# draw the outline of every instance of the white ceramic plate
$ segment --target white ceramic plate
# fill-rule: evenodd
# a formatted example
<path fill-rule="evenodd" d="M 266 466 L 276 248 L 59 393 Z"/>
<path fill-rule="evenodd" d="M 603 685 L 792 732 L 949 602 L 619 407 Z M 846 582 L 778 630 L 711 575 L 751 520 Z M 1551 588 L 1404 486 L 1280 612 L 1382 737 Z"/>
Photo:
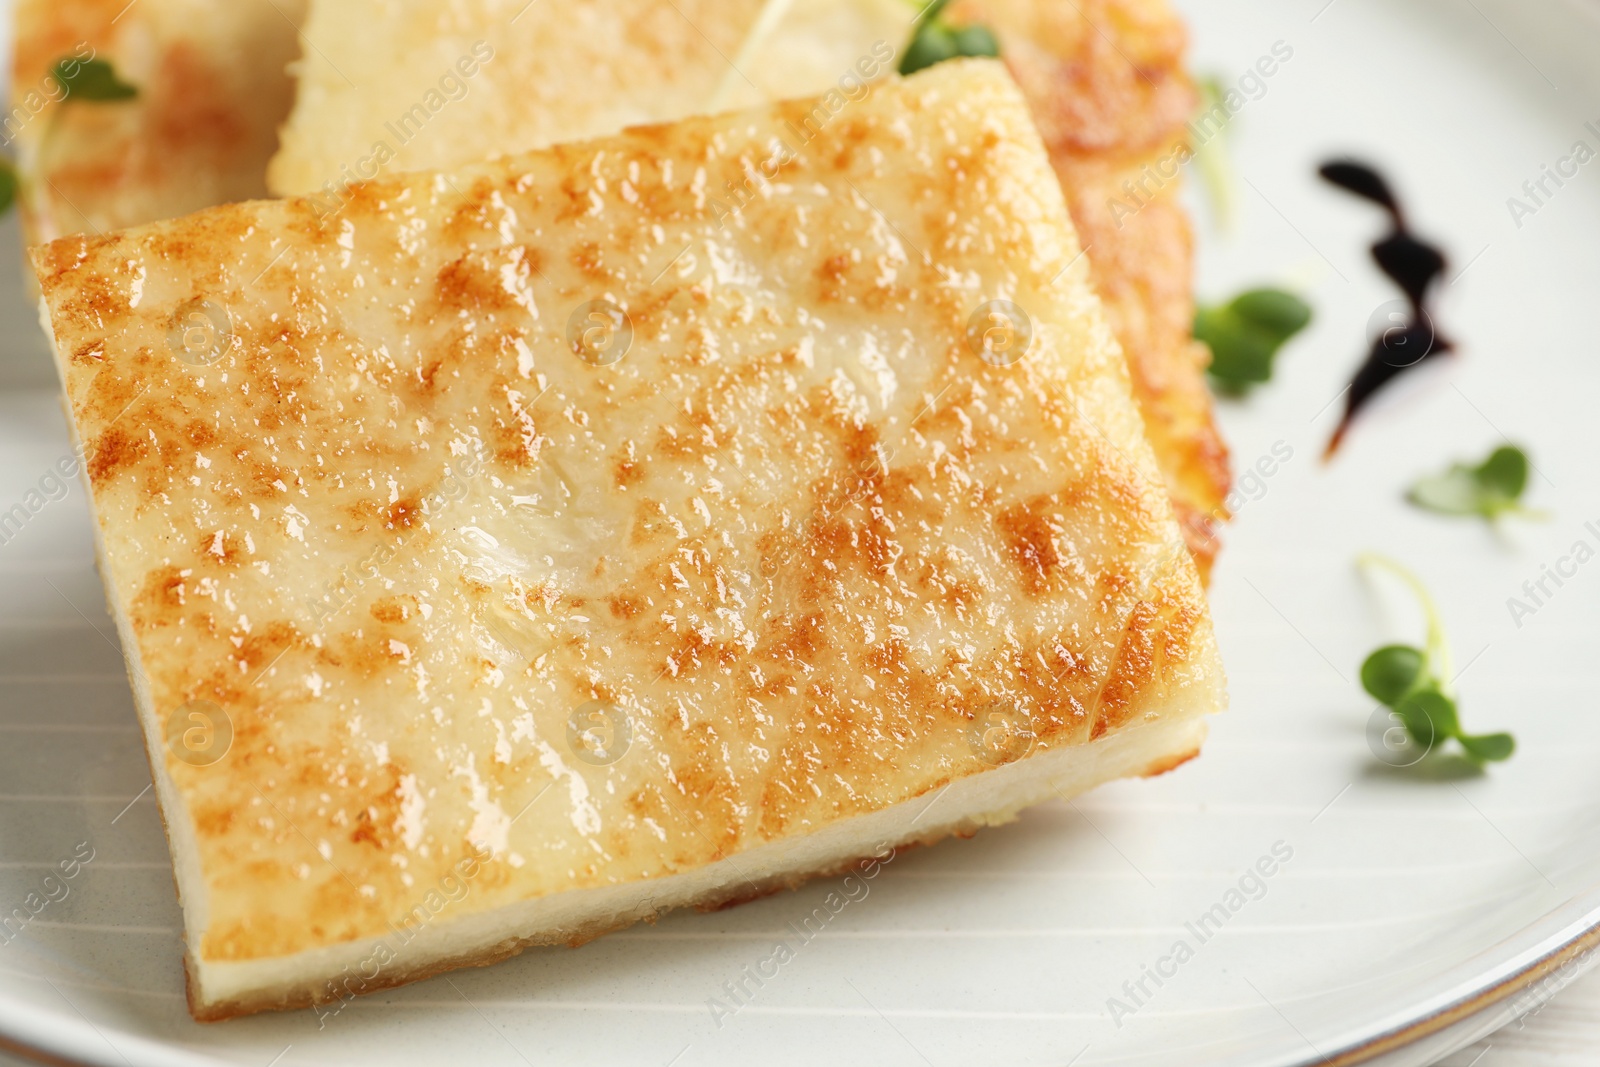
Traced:
<path fill-rule="evenodd" d="M 505 964 L 362 999 L 321 1025 L 310 1011 L 197 1027 L 183 1010 L 178 909 L 133 710 L 96 576 L 82 492 L 47 475 L 69 446 L 39 341 L 16 290 L 14 230 L 0 256 L 6 392 L 0 393 L 0 512 L 38 488 L 48 500 L 0 550 L 0 918 L 84 843 L 95 856 L 15 940 L 0 939 L 0 1035 L 72 1061 L 108 1065 L 529 1063 L 679 1065 L 749 1063 L 1290 1065 L 1385 1056 L 1390 1065 L 1429 1063 L 1566 980 L 1541 974 L 1578 951 L 1600 915 L 1600 561 L 1587 562 L 1519 626 L 1506 602 L 1580 541 L 1600 549 L 1599 316 L 1600 160 L 1588 164 L 1518 226 L 1505 201 L 1582 142 L 1600 149 L 1600 24 L 1592 8 L 1562 0 L 1191 0 L 1198 66 L 1233 84 L 1280 40 L 1294 51 L 1239 113 L 1232 138 L 1240 211 L 1234 233 L 1203 232 L 1199 286 L 1211 298 L 1257 281 L 1299 284 L 1317 307 L 1315 327 L 1283 355 L 1278 381 L 1223 414 L 1241 472 L 1277 448 L 1293 452 L 1270 476 L 1249 481 L 1216 578 L 1213 603 L 1235 694 L 1202 759 L 1158 781 L 1127 783 L 1030 812 L 1015 826 L 897 858 L 873 884 L 730 1017 L 715 1018 L 707 1003 L 758 962 L 830 889 L 822 884 L 711 916 L 683 915 L 575 950 L 534 951 Z M 1398 182 L 1418 229 L 1446 245 L 1455 260 L 1439 316 L 1461 356 L 1395 391 L 1331 467 L 1317 460 L 1373 311 L 1396 295 L 1366 257 L 1381 224 L 1376 212 L 1314 180 L 1314 164 L 1342 151 L 1372 157 Z M 1420 621 L 1403 598 L 1359 579 L 1351 560 L 1370 547 L 1410 562 L 1436 591 L 1454 640 L 1467 725 L 1516 731 L 1518 755 L 1484 775 L 1454 779 L 1393 770 L 1372 758 L 1364 731 L 1372 708 L 1355 681 L 1362 655 L 1386 639 L 1421 640 Z M 1429 518 L 1400 502 L 1413 476 L 1486 451 L 1504 435 L 1528 445 L 1538 467 L 1531 498 L 1554 517 L 1492 534 L 1479 523 Z M 1186 925 L 1220 902 L 1273 847 L 1290 857 L 1203 944 Z M 1159 963 L 1181 938 L 1194 952 L 1179 966 Z M 1497 1014 L 1459 1018 L 1501 996 Z M 1174 971 L 1157 986 L 1144 967 Z"/>

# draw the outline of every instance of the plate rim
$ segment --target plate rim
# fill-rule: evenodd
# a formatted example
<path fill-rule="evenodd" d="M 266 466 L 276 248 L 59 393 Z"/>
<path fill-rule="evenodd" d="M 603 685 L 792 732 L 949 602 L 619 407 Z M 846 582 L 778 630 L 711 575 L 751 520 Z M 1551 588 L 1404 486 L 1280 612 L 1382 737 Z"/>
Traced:
<path fill-rule="evenodd" d="M 1600 949 L 1600 886 L 1595 886 L 1568 903 L 1582 907 L 1580 918 L 1563 924 L 1552 945 L 1549 936 L 1482 974 L 1480 978 L 1439 997 L 1444 1003 L 1421 1009 L 1423 1014 L 1397 1025 L 1376 1024 L 1378 1031 L 1346 1041 L 1342 1047 L 1324 1054 L 1313 1046 L 1309 1056 L 1290 1061 L 1293 1067 L 1354 1067 L 1403 1050 L 1421 1041 L 1488 1012 L 1577 960 L 1591 962 Z M 89 1036 L 75 1025 L 62 1033 L 63 1045 L 58 1051 L 31 1042 L 6 1026 L 0 1026 L 0 1051 L 46 1067 L 116 1067 L 108 1060 L 66 1058 L 89 1054 L 76 1039 Z M 200 1056 L 199 1062 L 227 1063 L 208 1052 L 163 1044 L 163 1048 L 187 1058 Z M 1517 1015 L 1527 1015 L 1560 993 L 1569 982 L 1544 991 Z M 1558 908 L 1498 944 L 1517 941 L 1564 908 Z M 85 1024 L 108 1046 L 111 1042 L 85 1019 Z M 11 1006 L 0 1001 L 0 1015 L 9 1015 Z M 66 1050 L 66 1043 L 78 1044 L 78 1050 Z"/>
<path fill-rule="evenodd" d="M 1284 1067 L 1356 1067 L 1395 1054 L 1475 1018 L 1480 1018 L 1577 961 L 1579 975 L 1600 958 L 1600 884 L 1581 891 L 1502 940 L 1479 950 L 1482 955 L 1499 955 L 1501 960 L 1412 1009 L 1412 1017 L 1398 1023 L 1379 1020 L 1369 1022 L 1326 1054 L 1311 1046 L 1303 1056 L 1283 1061 Z M 18 1002 L 0 997 L 0 1052 L 43 1067 L 118 1067 L 114 1058 L 98 1058 L 88 1048 L 97 1040 L 120 1059 L 122 1052 L 86 1016 L 78 1020 L 55 1016 L 65 1027 L 28 1026 Z M 1590 37 L 1600 38 L 1600 0 L 1544 0 L 1543 7 L 1568 12 Z M 215 1051 L 159 1041 L 160 1052 L 184 1063 L 227 1064 Z M 1555 983 L 1528 1000 L 1525 1007 L 1497 1025 L 1494 1030 L 1535 1011 L 1565 990 L 1569 983 Z M 6 394 L 51 392 L 60 397 L 58 381 L 51 386 L 26 383 L 0 388 Z M 136 1034 L 123 1034 L 136 1045 L 157 1044 Z M 1556 933 L 1541 935 L 1541 929 L 1555 923 Z M 1562 914 L 1575 912 L 1577 917 L 1563 920 Z M 1474 1040 L 1469 1035 L 1457 1049 Z M 1441 1049 L 1439 1057 L 1455 1049 Z"/>
<path fill-rule="evenodd" d="M 1588 901 L 1581 919 L 1569 925 L 1563 939 L 1552 945 L 1538 944 L 1483 974 L 1472 986 L 1443 995 L 1446 1002 L 1409 1021 L 1362 1037 L 1329 1054 L 1315 1053 L 1313 1057 L 1296 1060 L 1293 1067 L 1352 1067 L 1404 1049 L 1420 1041 L 1487 1012 L 1576 961 L 1584 961 L 1600 948 L 1600 891 L 1593 889 L 1575 899 Z M 1553 998 L 1567 986 L 1563 984 L 1547 990 L 1533 1000 L 1517 1016 L 1527 1015 Z M 1537 928 L 1543 920 L 1537 920 L 1500 944 L 1504 945 Z M 1545 916 L 1545 920 L 1562 910 L 1558 908 Z"/>

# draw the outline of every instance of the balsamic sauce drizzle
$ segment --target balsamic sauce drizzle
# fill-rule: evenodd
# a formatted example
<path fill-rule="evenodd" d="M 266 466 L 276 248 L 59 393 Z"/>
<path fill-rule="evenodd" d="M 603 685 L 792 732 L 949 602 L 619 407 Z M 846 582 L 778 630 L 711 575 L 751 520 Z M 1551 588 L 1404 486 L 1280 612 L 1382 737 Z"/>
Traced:
<path fill-rule="evenodd" d="M 1385 329 L 1373 342 L 1366 360 L 1350 381 L 1343 415 L 1324 453 L 1324 460 L 1334 455 L 1358 412 L 1389 382 L 1430 357 L 1453 351 L 1453 343 L 1437 334 L 1427 309 L 1429 290 L 1446 269 L 1447 259 L 1441 250 L 1410 233 L 1401 205 L 1385 179 L 1373 168 L 1351 159 L 1326 163 L 1318 170 L 1322 179 L 1384 208 L 1391 219 L 1391 232 L 1371 247 L 1371 253 L 1379 268 L 1405 292 L 1410 311 L 1403 324 Z"/>

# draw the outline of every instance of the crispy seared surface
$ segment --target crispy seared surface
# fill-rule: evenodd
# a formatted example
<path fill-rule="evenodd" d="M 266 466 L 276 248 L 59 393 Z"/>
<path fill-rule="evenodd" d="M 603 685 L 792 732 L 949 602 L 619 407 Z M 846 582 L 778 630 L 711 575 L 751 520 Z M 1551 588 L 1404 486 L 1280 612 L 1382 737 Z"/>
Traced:
<path fill-rule="evenodd" d="M 79 232 L 102 232 L 184 214 L 212 205 L 266 195 L 265 167 L 277 147 L 277 126 L 289 112 L 295 87 L 285 67 L 300 54 L 295 29 L 306 0 L 92 0 L 19 0 L 15 16 L 16 42 L 9 135 L 16 139 L 27 189 L 22 208 L 30 239 L 39 242 Z M 120 76 L 141 90 L 136 100 L 58 104 L 63 91 L 46 76 L 59 58 L 90 55 L 111 61 Z"/>
<path fill-rule="evenodd" d="M 1228 453 L 1215 422 L 1204 370 L 1210 354 L 1193 340 L 1192 241 L 1189 221 L 1179 201 L 1178 163 L 1187 158 L 1187 123 L 1196 109 L 1196 95 L 1183 66 L 1186 32 L 1166 0 L 959 0 L 952 10 L 954 19 L 981 19 L 997 29 L 1006 63 L 1022 86 L 1064 189 L 1071 214 L 1092 265 L 1095 286 L 1126 355 L 1146 427 L 1191 547 L 1207 572 L 1218 548 L 1213 525 L 1227 517 L 1224 501 L 1231 484 Z"/>
<path fill-rule="evenodd" d="M 288 124 L 287 149 L 274 165 L 279 192 L 304 192 L 343 182 L 382 155 L 384 172 L 459 163 L 491 153 L 610 131 L 626 123 L 822 90 L 844 71 L 825 48 L 821 82 L 789 47 L 767 57 L 739 57 L 738 44 L 760 5 L 742 0 L 734 7 L 638 0 L 637 9 L 582 6 L 575 16 L 546 5 L 501 28 L 517 11 L 489 0 L 410 0 L 405 14 L 378 19 L 361 2 L 318 5 L 309 31 L 331 63 L 312 53 L 304 73 L 306 101 Z M 1006 61 L 1024 89 L 1062 183 L 1110 320 L 1128 358 L 1136 397 L 1192 549 L 1207 571 L 1217 548 L 1212 523 L 1224 517 L 1231 474 L 1202 371 L 1208 354 L 1192 340 L 1191 236 L 1174 181 L 1149 179 L 1147 167 L 1166 167 L 1186 138 L 1195 95 L 1182 66 L 1186 34 L 1165 0 L 960 0 L 950 15 L 987 21 L 1000 32 Z M 131 225 L 266 193 L 262 175 L 294 95 L 283 67 L 301 51 L 294 30 L 307 0 L 242 0 L 222 6 L 189 0 L 20 0 L 14 97 L 38 90 L 51 63 L 87 42 L 145 90 L 138 102 L 67 110 L 43 167 L 36 146 L 51 109 L 22 125 L 19 139 L 26 171 L 38 176 L 24 214 L 34 239 Z M 790 10 L 800 32 L 861 39 L 842 49 L 850 58 L 880 37 L 899 50 L 906 34 L 900 0 L 813 0 Z M 480 40 L 496 53 L 463 83 L 466 96 L 442 103 L 406 144 L 388 129 Z M 574 25 L 609 18 L 613 22 L 574 33 Z M 753 86 L 727 64 L 742 60 Z M 340 72 L 354 68 L 357 91 Z M 395 153 L 373 153 L 380 140 Z"/>
<path fill-rule="evenodd" d="M 202 961 L 261 960 L 384 932 L 474 848 L 491 850 L 463 912 L 679 872 L 903 801 L 988 769 L 970 731 L 993 712 L 1024 717 L 1041 753 L 1116 733 L 1178 699 L 1216 706 L 1222 686 L 1206 605 L 1129 393 L 1126 370 L 1089 287 L 1061 195 L 1019 92 L 997 64 L 972 61 L 881 88 L 840 116 L 723 227 L 705 193 L 758 168 L 805 104 L 660 128 L 459 169 L 362 184 L 336 215 L 299 200 L 234 205 L 122 233 L 66 239 L 34 253 L 99 521 L 105 570 L 128 642 L 175 851 L 192 955 Z M 1026 359 L 1003 368 L 981 361 L 966 344 L 973 309 L 999 296 L 1027 307 L 1036 333 Z M 598 367 L 576 356 L 567 332 L 572 311 L 602 296 L 627 308 L 634 340 L 621 361 Z M 637 733 L 629 755 L 606 767 L 577 760 L 568 725 L 595 700 L 621 708 Z M 227 758 L 203 768 L 178 759 L 168 717 L 200 700 L 215 704 L 235 732 Z M 196 297 L 225 325 L 186 349 Z"/>

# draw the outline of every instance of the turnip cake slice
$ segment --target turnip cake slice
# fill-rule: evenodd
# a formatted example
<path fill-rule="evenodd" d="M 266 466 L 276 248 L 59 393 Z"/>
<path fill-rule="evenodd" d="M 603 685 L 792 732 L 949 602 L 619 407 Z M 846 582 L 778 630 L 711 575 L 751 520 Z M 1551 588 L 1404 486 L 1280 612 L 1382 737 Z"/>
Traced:
<path fill-rule="evenodd" d="M 74 424 L 84 449 L 108 593 L 127 655 L 185 912 L 192 1011 L 202 1020 L 333 1000 L 546 944 L 574 944 L 670 908 L 749 899 L 895 847 L 1011 820 L 1020 808 L 1122 776 L 1160 773 L 1195 755 L 1224 688 L 1207 607 L 1130 394 L 1127 371 L 1091 289 L 1057 181 L 1016 86 L 998 63 L 968 60 L 878 86 L 803 143 L 793 132 L 809 101 L 656 127 L 481 164 L 360 184 L 336 213 L 307 200 L 243 203 L 105 236 L 76 236 L 33 251 Z"/>

